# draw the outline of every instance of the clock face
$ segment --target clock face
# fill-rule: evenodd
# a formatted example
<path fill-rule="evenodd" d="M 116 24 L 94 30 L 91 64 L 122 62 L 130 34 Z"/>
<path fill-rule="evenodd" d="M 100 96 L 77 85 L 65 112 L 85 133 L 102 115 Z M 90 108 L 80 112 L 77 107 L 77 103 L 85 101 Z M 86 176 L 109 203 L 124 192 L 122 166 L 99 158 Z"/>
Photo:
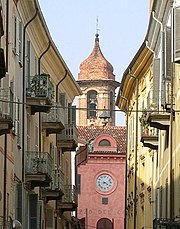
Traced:
<path fill-rule="evenodd" d="M 113 184 L 113 180 L 111 176 L 107 174 L 102 174 L 99 176 L 98 177 L 96 181 L 96 184 L 99 190 L 105 192 L 110 190 L 111 188 L 112 190 Z"/>

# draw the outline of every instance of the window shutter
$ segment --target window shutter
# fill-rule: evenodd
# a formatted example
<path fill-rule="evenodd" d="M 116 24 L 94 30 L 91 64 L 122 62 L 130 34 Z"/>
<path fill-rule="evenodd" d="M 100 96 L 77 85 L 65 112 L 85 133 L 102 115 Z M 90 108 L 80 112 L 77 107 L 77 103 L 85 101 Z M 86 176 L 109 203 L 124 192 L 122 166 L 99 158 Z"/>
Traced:
<path fill-rule="evenodd" d="M 47 209 L 47 227 L 49 228 L 53 228 L 53 209 L 49 209 L 51 208 Z"/>
<path fill-rule="evenodd" d="M 18 24 L 19 28 L 19 35 L 18 33 L 19 37 L 19 45 L 18 43 L 19 47 L 19 51 L 18 49 L 19 53 L 19 61 L 21 64 L 22 60 L 22 22 L 19 18 L 19 26 Z"/>
<path fill-rule="evenodd" d="M 68 124 L 71 124 L 72 122 L 72 103 L 68 103 Z"/>
<path fill-rule="evenodd" d="M 157 106 L 158 108 L 159 100 L 159 87 L 160 71 L 160 59 L 155 58 L 153 62 L 153 104 L 154 102 Z"/>
<path fill-rule="evenodd" d="M 21 222 L 22 224 L 22 185 L 23 184 L 19 183 L 17 185 L 17 220 Z"/>
<path fill-rule="evenodd" d="M 37 229 L 38 227 L 38 222 L 37 218 L 38 214 L 37 215 L 38 211 L 38 195 L 36 194 L 31 194 L 29 197 L 29 208 L 30 222 L 29 220 L 30 225 L 29 225 L 30 227 L 28 228 L 33 229 Z"/>
<path fill-rule="evenodd" d="M 65 93 L 60 93 L 59 96 L 59 103 L 63 106 L 61 107 L 65 108 L 65 103 L 66 97 Z"/>
<path fill-rule="evenodd" d="M 76 106 L 72 106 L 72 123 L 76 125 Z"/>
<path fill-rule="evenodd" d="M 166 67 L 165 71 L 166 69 L 165 75 L 166 81 L 171 79 L 171 29 L 170 27 L 166 27 L 165 37 L 165 41 L 166 45 L 165 46 L 166 48 L 165 53 L 166 63 Z"/>
<path fill-rule="evenodd" d="M 77 190 L 79 195 L 81 192 L 81 174 L 76 174 L 76 179 L 77 185 L 76 183 L 77 186 Z"/>
<path fill-rule="evenodd" d="M 180 63 L 180 5 L 178 8 L 177 6 L 174 10 L 174 61 L 178 63 Z"/>

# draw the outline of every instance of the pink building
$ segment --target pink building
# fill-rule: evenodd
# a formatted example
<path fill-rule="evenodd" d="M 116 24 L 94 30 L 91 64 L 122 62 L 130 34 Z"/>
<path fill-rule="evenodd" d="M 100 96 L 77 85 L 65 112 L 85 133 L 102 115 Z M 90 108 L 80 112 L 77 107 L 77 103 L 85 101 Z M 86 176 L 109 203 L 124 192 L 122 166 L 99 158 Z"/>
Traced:
<path fill-rule="evenodd" d="M 78 199 L 78 208 L 77 215 L 85 229 L 95 228 L 100 229 L 124 229 L 124 220 L 125 186 L 125 170 L 126 158 L 125 153 L 126 147 L 126 128 L 124 127 L 106 126 L 108 127 L 78 127 L 80 137 L 86 141 L 90 141 L 91 143 L 88 150 L 88 158 L 87 163 L 78 167 L 78 188 L 79 192 Z"/>

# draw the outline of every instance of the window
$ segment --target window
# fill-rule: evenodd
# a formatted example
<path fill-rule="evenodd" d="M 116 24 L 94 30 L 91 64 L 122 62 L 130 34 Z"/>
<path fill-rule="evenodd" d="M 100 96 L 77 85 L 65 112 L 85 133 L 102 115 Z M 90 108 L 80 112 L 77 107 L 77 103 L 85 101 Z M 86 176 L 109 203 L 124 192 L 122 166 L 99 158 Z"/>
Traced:
<path fill-rule="evenodd" d="M 108 198 L 106 197 L 102 197 L 102 204 L 104 205 L 108 205 Z"/>
<path fill-rule="evenodd" d="M 99 146 L 106 147 L 107 147 L 111 146 L 110 142 L 108 140 L 104 139 L 99 142 Z"/>
<path fill-rule="evenodd" d="M 88 120 L 90 118 L 96 118 L 97 116 L 97 92 L 93 90 L 92 90 L 88 92 L 87 95 L 87 107 L 88 109 L 87 116 Z"/>

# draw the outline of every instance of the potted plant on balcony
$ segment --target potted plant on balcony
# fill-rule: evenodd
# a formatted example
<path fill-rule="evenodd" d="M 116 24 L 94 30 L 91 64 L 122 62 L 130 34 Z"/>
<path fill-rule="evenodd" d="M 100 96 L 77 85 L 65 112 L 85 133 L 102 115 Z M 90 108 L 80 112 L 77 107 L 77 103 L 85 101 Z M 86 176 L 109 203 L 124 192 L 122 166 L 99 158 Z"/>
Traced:
<path fill-rule="evenodd" d="M 149 130 L 149 126 L 150 124 L 147 119 L 147 109 L 145 109 L 147 108 L 143 109 L 141 117 L 139 117 L 139 120 L 141 124 L 143 130 L 143 134 L 148 135 Z"/>

